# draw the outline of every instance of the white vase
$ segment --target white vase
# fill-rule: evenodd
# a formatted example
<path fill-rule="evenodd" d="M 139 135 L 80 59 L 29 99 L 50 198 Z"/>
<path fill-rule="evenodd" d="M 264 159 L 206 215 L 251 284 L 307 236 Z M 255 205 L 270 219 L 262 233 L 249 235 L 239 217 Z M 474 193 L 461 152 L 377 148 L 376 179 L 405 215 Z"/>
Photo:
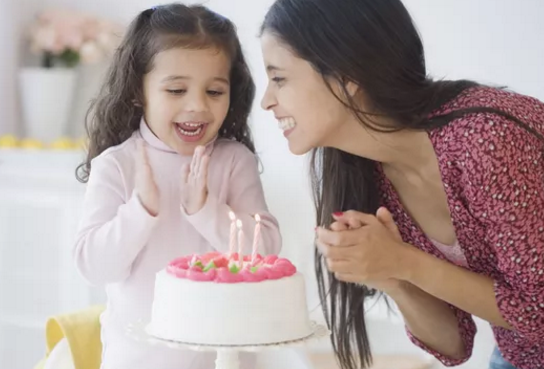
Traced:
<path fill-rule="evenodd" d="M 70 116 L 77 75 L 76 70 L 65 68 L 21 68 L 19 78 L 21 102 L 23 117 L 25 137 L 39 140 L 48 143 L 68 133 L 68 120 Z"/>

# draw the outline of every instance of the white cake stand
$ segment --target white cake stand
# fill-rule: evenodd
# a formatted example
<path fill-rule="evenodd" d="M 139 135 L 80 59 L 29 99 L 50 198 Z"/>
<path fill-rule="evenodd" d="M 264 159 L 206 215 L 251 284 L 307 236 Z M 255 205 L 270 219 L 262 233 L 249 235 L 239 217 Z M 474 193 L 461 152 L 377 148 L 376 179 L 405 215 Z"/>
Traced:
<path fill-rule="evenodd" d="M 154 345 L 162 345 L 173 349 L 177 349 L 197 351 L 215 351 L 217 355 L 215 363 L 215 369 L 240 369 L 239 352 L 243 351 L 250 352 L 257 352 L 269 349 L 277 349 L 306 344 L 311 341 L 326 337 L 331 333 L 325 326 L 312 322 L 312 333 L 308 336 L 304 338 L 296 340 L 270 344 L 250 345 L 204 345 L 192 343 L 188 343 L 162 339 L 149 335 L 145 329 L 146 325 L 142 321 L 127 327 L 127 334 L 134 339 Z"/>

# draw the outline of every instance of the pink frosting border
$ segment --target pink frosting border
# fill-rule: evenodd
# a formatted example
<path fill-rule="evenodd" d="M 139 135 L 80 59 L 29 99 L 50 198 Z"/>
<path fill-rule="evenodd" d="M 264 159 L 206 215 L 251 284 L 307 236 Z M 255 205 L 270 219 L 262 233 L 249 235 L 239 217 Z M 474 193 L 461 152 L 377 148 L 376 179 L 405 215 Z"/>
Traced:
<path fill-rule="evenodd" d="M 265 256 L 257 255 L 252 263 L 250 255 L 244 256 L 244 267 L 237 273 L 233 273 L 228 269 L 229 262 L 238 261 L 240 256 L 236 253 L 230 256 L 216 252 L 212 252 L 202 255 L 193 255 L 180 257 L 171 261 L 166 268 L 167 273 L 177 278 L 190 280 L 198 282 L 235 283 L 259 282 L 267 280 L 275 280 L 291 276 L 297 272 L 296 268 L 287 258 L 281 258 L 276 255 L 271 255 Z M 191 265 L 192 260 L 199 260 L 204 265 L 213 260 L 217 267 L 204 272 L 201 267 Z M 253 266 L 259 267 L 255 272 L 250 271 Z"/>

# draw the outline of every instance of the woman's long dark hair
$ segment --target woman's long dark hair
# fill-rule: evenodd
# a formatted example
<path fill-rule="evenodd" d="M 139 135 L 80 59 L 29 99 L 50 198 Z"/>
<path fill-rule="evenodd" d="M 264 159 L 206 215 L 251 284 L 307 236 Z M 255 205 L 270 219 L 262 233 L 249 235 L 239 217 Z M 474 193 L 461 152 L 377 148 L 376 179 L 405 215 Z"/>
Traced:
<path fill-rule="evenodd" d="M 466 90 L 479 84 L 468 80 L 448 81 L 434 81 L 427 74 L 422 41 L 407 10 L 400 0 L 277 0 L 267 12 L 260 34 L 267 32 L 277 37 L 299 57 L 309 62 L 324 79 L 332 93 L 331 78 L 344 88 L 342 97 L 335 95 L 367 128 L 385 132 L 406 129 L 429 130 L 443 126 L 455 119 L 469 113 L 484 112 L 499 114 L 536 133 L 510 114 L 487 107 L 465 109 L 442 115 L 431 114 Z M 351 209 L 375 215 L 379 206 L 380 196 L 375 174 L 376 163 L 368 159 L 346 153 L 334 148 L 318 148 L 313 150 L 311 158 L 311 175 L 318 225 L 331 226 L 333 212 Z M 363 286 L 339 281 L 328 271 L 321 255 L 316 251 L 315 266 L 320 298 L 327 323 L 332 332 L 332 344 L 342 369 L 366 368 L 372 363 L 372 357 L 364 319 L 364 300 L 377 292 Z M 347 91 L 344 84 L 350 80 L 363 89 L 371 113 L 362 111 Z M 398 127 L 379 127 L 372 118 L 376 115 L 386 116 L 398 123 Z"/>
<path fill-rule="evenodd" d="M 174 3 L 142 11 L 131 24 L 120 46 L 116 52 L 105 81 L 98 96 L 92 103 L 86 117 L 86 127 L 89 138 L 88 154 L 85 162 L 77 168 L 76 177 L 82 182 L 86 182 L 91 171 L 91 160 L 108 148 L 119 144 L 126 140 L 138 129 L 143 112 L 143 76 L 152 70 L 154 57 L 159 52 L 177 47 L 197 49 L 214 47 L 225 52 L 230 58 L 232 64 L 230 73 L 231 87 L 229 111 L 219 131 L 219 137 L 233 139 L 242 143 L 255 154 L 255 149 L 248 123 L 248 118 L 255 95 L 255 85 L 244 57 L 234 24 L 228 19 L 202 6 L 190 6 Z"/>

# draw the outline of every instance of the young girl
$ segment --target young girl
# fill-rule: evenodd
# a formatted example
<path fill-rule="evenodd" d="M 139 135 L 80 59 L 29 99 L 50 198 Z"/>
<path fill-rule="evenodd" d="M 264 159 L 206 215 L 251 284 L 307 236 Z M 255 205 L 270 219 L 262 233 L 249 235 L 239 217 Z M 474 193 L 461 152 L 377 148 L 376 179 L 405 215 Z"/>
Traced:
<path fill-rule="evenodd" d="M 243 223 L 247 245 L 251 245 L 255 213 L 261 216 L 263 253 L 279 253 L 281 242 L 277 221 L 268 213 L 247 120 L 252 104 L 255 88 L 232 22 L 204 7 L 172 4 L 145 10 L 133 21 L 116 55 L 105 84 L 90 111 L 90 145 L 87 160 L 80 168 L 82 181 L 88 181 L 82 222 L 77 235 L 74 256 L 79 271 L 92 284 L 105 286 L 108 298 L 107 307 L 101 318 L 103 350 L 102 369 L 172 369 L 213 367 L 214 355 L 179 351 L 138 342 L 125 335 L 126 326 L 141 319 L 150 320 L 155 274 L 175 258 L 185 254 L 228 250 L 231 209 Z M 250 359 L 242 357 L 243 366 L 253 367 Z"/>

